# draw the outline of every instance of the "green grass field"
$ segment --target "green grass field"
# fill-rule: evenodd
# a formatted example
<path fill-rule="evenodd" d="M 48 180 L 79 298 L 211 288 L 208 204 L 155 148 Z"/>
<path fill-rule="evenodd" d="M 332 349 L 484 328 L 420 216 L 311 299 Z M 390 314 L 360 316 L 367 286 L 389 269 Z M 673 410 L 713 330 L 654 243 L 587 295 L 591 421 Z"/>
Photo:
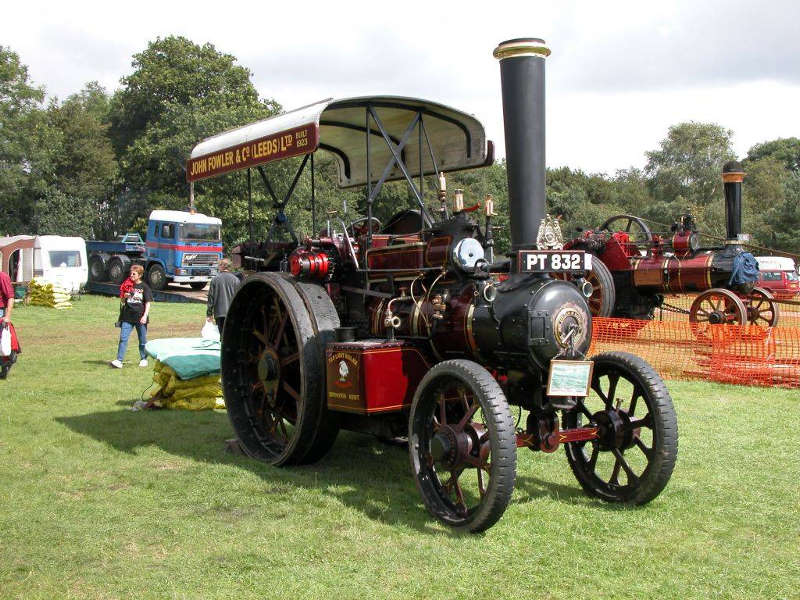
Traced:
<path fill-rule="evenodd" d="M 129 411 L 150 383 L 152 369 L 138 369 L 134 334 L 129 345 L 126 368 L 112 371 L 107 364 L 117 349 L 116 300 L 89 296 L 77 301 L 72 311 L 20 306 L 14 315 L 24 352 L 6 381 L 0 381 L 0 598 L 546 598 L 799 598 L 800 590 L 800 391 L 668 381 L 677 410 L 680 430 L 678 463 L 667 489 L 648 506 L 624 509 L 585 497 L 572 475 L 562 450 L 552 455 L 520 451 L 516 492 L 508 510 L 497 525 L 482 535 L 456 535 L 427 515 L 411 478 L 406 450 L 361 435 L 342 433 L 329 456 L 314 466 L 279 469 L 224 452 L 224 440 L 234 435 L 224 412 Z M 204 305 L 156 305 L 152 312 L 151 338 L 198 335 L 204 319 Z"/>

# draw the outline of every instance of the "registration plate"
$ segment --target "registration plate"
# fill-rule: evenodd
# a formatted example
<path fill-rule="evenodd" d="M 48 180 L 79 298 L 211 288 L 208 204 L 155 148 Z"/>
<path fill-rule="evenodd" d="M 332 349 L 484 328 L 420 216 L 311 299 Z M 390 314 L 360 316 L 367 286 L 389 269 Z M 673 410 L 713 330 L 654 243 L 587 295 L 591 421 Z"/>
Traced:
<path fill-rule="evenodd" d="M 593 361 L 551 360 L 547 388 L 547 396 L 571 396 L 586 397 L 589 393 L 593 368 Z"/>
<path fill-rule="evenodd" d="M 521 250 L 518 254 L 518 262 L 519 272 L 536 273 L 555 273 L 590 271 L 592 255 L 582 251 L 548 250 Z"/>

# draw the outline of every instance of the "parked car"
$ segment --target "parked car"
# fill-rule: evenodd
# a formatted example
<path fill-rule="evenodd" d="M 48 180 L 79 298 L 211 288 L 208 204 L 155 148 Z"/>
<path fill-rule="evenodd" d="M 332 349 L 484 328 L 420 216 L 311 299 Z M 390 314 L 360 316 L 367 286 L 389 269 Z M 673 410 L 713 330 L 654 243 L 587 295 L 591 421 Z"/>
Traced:
<path fill-rule="evenodd" d="M 800 294 L 800 281 L 794 260 L 787 257 L 779 257 L 769 256 L 767 257 L 755 257 L 759 264 L 759 278 L 756 285 L 767 290 L 773 294 L 777 300 L 788 300 L 793 299 Z"/>

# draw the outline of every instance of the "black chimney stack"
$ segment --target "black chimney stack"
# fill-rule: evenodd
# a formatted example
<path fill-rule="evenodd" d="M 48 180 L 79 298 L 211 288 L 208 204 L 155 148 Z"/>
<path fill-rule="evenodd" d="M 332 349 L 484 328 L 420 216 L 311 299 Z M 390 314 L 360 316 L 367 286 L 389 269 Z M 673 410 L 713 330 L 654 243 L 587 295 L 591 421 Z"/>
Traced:
<path fill-rule="evenodd" d="M 535 248 L 539 226 L 545 214 L 545 58 L 551 54 L 543 39 L 533 38 L 517 38 L 500 43 L 492 54 L 500 61 L 503 105 L 512 251 L 527 248 Z"/>
<path fill-rule="evenodd" d="M 745 174 L 741 164 L 736 161 L 729 161 L 723 167 L 722 174 L 724 185 L 724 190 L 726 210 L 726 234 L 729 241 L 734 240 L 738 241 L 741 230 L 741 220 L 742 206 L 741 202 L 742 192 L 742 182 Z"/>

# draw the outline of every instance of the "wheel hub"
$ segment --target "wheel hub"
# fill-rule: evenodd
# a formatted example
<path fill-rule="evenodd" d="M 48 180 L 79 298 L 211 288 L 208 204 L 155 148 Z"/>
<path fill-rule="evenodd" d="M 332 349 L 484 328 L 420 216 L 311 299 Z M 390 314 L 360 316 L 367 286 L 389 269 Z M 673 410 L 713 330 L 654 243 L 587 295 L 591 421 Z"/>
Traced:
<path fill-rule="evenodd" d="M 459 431 L 450 426 L 445 425 L 439 428 L 432 438 L 430 443 L 431 455 L 435 461 L 443 465 L 448 469 L 452 469 L 462 462 L 465 457 L 470 453 L 473 447 L 473 440 L 467 431 L 463 430 Z"/>
<path fill-rule="evenodd" d="M 607 451 L 613 449 L 624 449 L 633 445 L 634 441 L 634 432 L 630 426 L 631 422 L 630 418 L 625 411 L 615 410 L 598 411 L 593 415 L 592 420 L 599 426 L 598 439 L 601 450 Z"/>
<path fill-rule="evenodd" d="M 262 351 L 256 366 L 258 378 L 264 387 L 267 400 L 270 405 L 274 406 L 277 389 L 280 379 L 280 362 L 276 353 L 273 348 L 267 348 Z"/>
<path fill-rule="evenodd" d="M 726 321 L 726 316 L 724 312 L 719 311 L 715 310 L 709 314 L 708 320 L 710 324 L 724 324 Z"/>

